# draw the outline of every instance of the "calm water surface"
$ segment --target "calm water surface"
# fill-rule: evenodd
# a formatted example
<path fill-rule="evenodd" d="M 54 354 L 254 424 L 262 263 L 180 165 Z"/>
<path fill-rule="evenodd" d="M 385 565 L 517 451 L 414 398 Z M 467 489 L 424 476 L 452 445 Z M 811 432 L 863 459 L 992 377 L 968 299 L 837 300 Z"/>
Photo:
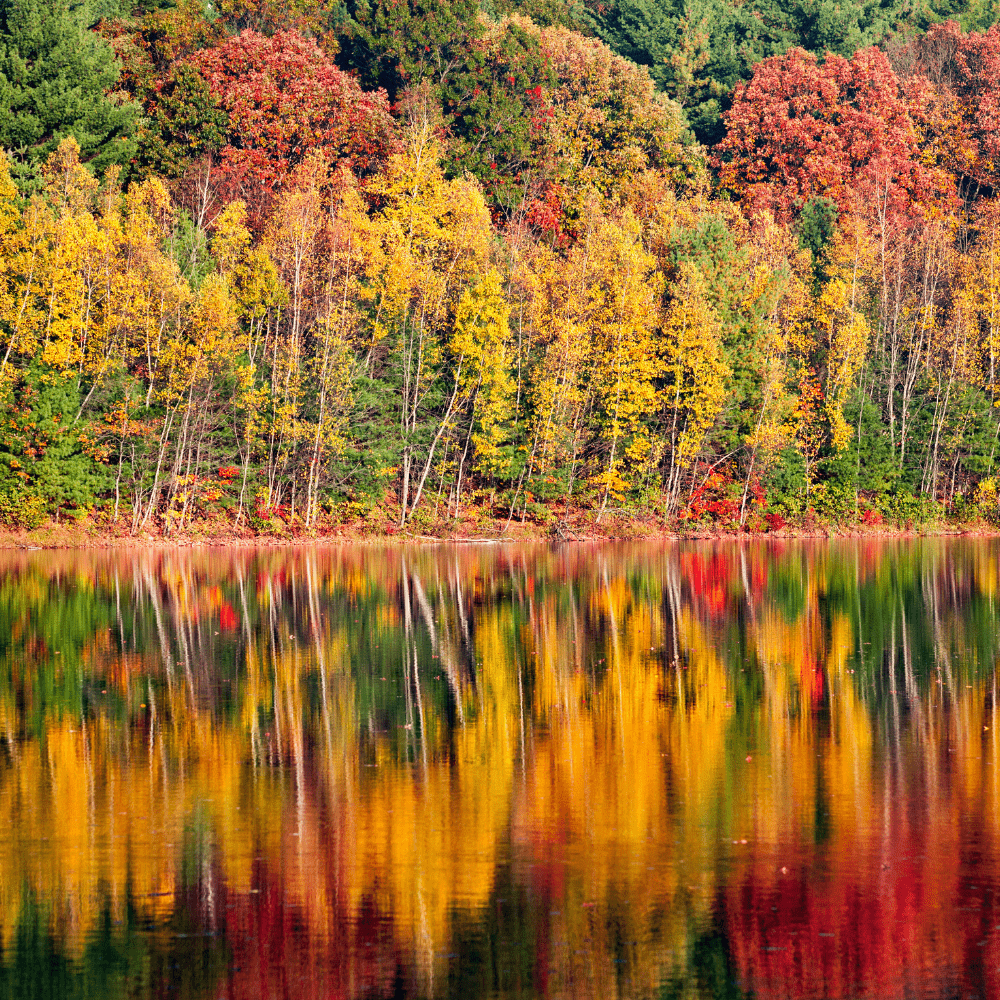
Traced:
<path fill-rule="evenodd" d="M 1000 707 L 998 695 L 1000 545 L 994 541 L 909 540 L 903 542 L 395 548 L 5 554 L 0 567 L 0 995 L 23 997 L 343 998 L 356 997 L 1000 997 Z"/>

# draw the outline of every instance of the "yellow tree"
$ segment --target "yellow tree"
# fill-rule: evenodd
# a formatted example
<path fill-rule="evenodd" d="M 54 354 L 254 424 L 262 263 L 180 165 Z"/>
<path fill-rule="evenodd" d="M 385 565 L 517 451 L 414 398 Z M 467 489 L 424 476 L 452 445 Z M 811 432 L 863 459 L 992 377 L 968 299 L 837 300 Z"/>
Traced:
<path fill-rule="evenodd" d="M 183 526 L 188 519 L 192 503 L 197 494 L 197 483 L 209 449 L 211 436 L 228 404 L 228 387 L 232 377 L 238 341 L 238 315 L 225 280 L 217 274 L 211 274 L 201 283 L 182 328 L 165 344 L 161 358 L 163 377 L 160 399 L 176 429 L 169 482 L 166 490 L 167 508 L 165 517 L 167 530 Z M 150 508 L 155 507 L 156 485 Z"/>
<path fill-rule="evenodd" d="M 515 383 L 511 369 L 513 350 L 511 342 L 510 310 L 499 273 L 492 267 L 480 282 L 463 293 L 457 305 L 451 344 L 452 355 L 464 358 L 460 381 L 459 403 L 469 410 L 468 430 L 459 463 L 456 487 L 456 511 L 461 498 L 462 479 L 470 443 L 474 449 L 478 469 L 488 476 L 498 474 L 505 464 L 501 448 L 505 426 L 512 417 L 515 403 Z"/>
<path fill-rule="evenodd" d="M 666 484 L 667 510 L 675 508 L 680 491 L 682 474 L 689 469 L 701 451 L 706 435 L 713 427 L 722 409 L 727 393 L 726 385 L 731 372 L 723 351 L 721 323 L 717 313 L 707 298 L 703 277 L 693 265 L 685 263 L 680 266 L 678 280 L 670 287 L 671 299 L 663 325 L 663 364 L 666 376 L 666 385 L 661 395 L 665 415 L 666 437 L 670 454 Z"/>
<path fill-rule="evenodd" d="M 243 519 L 252 456 L 264 440 L 268 391 L 264 375 L 264 363 L 282 308 L 287 300 L 286 289 L 265 244 L 254 243 L 247 227 L 247 211 L 243 202 L 235 201 L 226 206 L 216 219 L 211 249 L 218 273 L 227 283 L 236 310 L 241 331 L 240 361 L 236 369 L 232 402 L 233 426 L 242 473 L 236 520 L 238 525 Z"/>
<path fill-rule="evenodd" d="M 327 268 L 321 293 L 313 338 L 314 348 L 309 367 L 311 388 L 314 396 L 312 405 L 313 423 L 309 453 L 305 520 L 307 526 L 314 524 L 318 511 L 320 486 L 330 458 L 342 451 L 353 397 L 353 381 L 356 373 L 355 350 L 358 338 L 360 289 L 359 283 L 364 261 L 365 212 L 361 199 L 353 184 L 348 183 L 340 197 L 337 213 L 329 229 L 327 240 Z"/>
<path fill-rule="evenodd" d="M 593 348 L 591 375 L 598 420 L 598 452 L 606 456 L 593 482 L 603 490 L 598 521 L 612 496 L 619 503 L 649 460 L 650 442 L 647 420 L 657 406 L 654 380 L 660 368 L 653 336 L 663 278 L 655 272 L 655 259 L 642 245 L 639 223 L 627 209 L 619 220 L 601 219 L 591 236 L 575 251 L 590 258 L 590 281 L 587 288 L 587 314 Z"/>
<path fill-rule="evenodd" d="M 525 506 L 531 489 L 552 496 L 563 472 L 567 475 L 564 492 L 568 502 L 572 492 L 593 397 L 585 377 L 592 358 L 592 347 L 586 319 L 586 290 L 589 279 L 589 260 L 586 254 L 578 253 L 565 258 L 550 248 L 536 245 L 518 264 L 515 276 L 524 296 L 530 344 L 528 354 L 535 355 L 526 378 L 525 392 L 532 421 L 531 444 L 525 462 L 521 485 L 526 479 Z"/>
<path fill-rule="evenodd" d="M 368 187 L 368 195 L 383 204 L 367 229 L 366 276 L 369 310 L 372 316 L 364 365 L 368 374 L 379 374 L 400 387 L 393 406 L 398 411 L 400 450 L 399 481 L 400 524 L 404 524 L 418 506 L 441 438 L 452 427 L 465 356 L 453 357 L 448 349 L 455 308 L 464 288 L 475 284 L 488 271 L 492 227 L 480 187 L 469 179 L 445 181 L 430 122 L 411 124 L 403 152 L 391 158 L 385 173 Z"/>
<path fill-rule="evenodd" d="M 269 401 L 264 459 L 265 488 L 264 505 L 271 509 L 289 499 L 294 514 L 301 451 L 311 436 L 302 419 L 303 394 L 309 392 L 304 384 L 308 334 L 316 320 L 325 276 L 329 219 L 323 192 L 328 172 L 326 162 L 318 155 L 309 159 L 299 172 L 292 187 L 282 196 L 270 221 L 267 245 L 287 292 L 279 335 L 272 338 L 270 355 L 265 359 L 270 370 Z"/>
<path fill-rule="evenodd" d="M 852 433 L 843 416 L 843 405 L 855 384 L 865 358 L 870 337 L 870 330 L 866 318 L 851 305 L 851 286 L 841 278 L 833 278 L 826 283 L 816 300 L 814 310 L 814 322 L 826 352 L 826 372 L 824 398 L 824 406 L 829 428 L 830 442 L 834 451 L 841 451 L 847 446 Z"/>
<path fill-rule="evenodd" d="M 750 336 L 759 346 L 759 361 L 754 371 L 759 386 L 753 414 L 748 422 L 752 429 L 743 437 L 748 454 L 740 512 L 740 525 L 745 523 L 751 483 L 766 473 L 776 460 L 781 449 L 794 439 L 795 425 L 792 415 L 795 405 L 794 389 L 789 383 L 789 353 L 811 304 L 808 284 L 811 279 L 811 256 L 808 250 L 801 250 L 794 232 L 765 214 L 755 219 L 746 237 L 746 251 L 749 257 L 748 280 L 738 308 L 748 324 Z"/>
<path fill-rule="evenodd" d="M 978 209 L 976 223 L 977 239 L 960 263 L 961 293 L 959 299 L 959 309 L 975 331 L 974 340 L 979 361 L 978 381 L 996 406 L 1000 379 L 1000 201 L 994 200 L 984 204 Z"/>

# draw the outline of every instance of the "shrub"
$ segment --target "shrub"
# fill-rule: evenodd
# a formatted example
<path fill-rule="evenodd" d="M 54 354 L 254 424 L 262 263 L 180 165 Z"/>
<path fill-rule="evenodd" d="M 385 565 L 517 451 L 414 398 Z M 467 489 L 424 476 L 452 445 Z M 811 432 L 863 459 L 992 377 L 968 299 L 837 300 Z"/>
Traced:
<path fill-rule="evenodd" d="M 771 511 L 764 515 L 764 518 L 770 531 L 776 531 L 786 526 L 787 521 L 783 514 L 777 511 Z"/>
<path fill-rule="evenodd" d="M 10 526 L 30 530 L 37 527 L 43 523 L 48 512 L 48 506 L 44 498 L 15 488 L 0 491 L 0 523 Z"/>
<path fill-rule="evenodd" d="M 827 521 L 839 522 L 853 517 L 856 509 L 855 493 L 852 489 L 836 483 L 818 483 L 811 490 L 809 496 L 810 504 L 820 519 Z"/>
<path fill-rule="evenodd" d="M 929 497 L 918 496 L 908 492 L 900 492 L 881 496 L 875 502 L 874 506 L 885 519 L 899 525 L 920 524 L 941 519 L 943 512 L 941 505 Z"/>

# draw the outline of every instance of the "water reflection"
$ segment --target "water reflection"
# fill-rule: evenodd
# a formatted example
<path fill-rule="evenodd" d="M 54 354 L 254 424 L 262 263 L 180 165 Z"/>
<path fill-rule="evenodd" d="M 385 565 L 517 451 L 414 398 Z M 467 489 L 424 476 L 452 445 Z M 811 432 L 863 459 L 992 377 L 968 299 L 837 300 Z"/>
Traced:
<path fill-rule="evenodd" d="M 1000 740 L 996 693 L 998 543 L 990 541 L 914 540 L 773 545 L 361 548 L 5 555 L 0 566 L 0 993 L 25 996 L 342 997 L 382 996 L 800 997 L 1000 995 Z"/>

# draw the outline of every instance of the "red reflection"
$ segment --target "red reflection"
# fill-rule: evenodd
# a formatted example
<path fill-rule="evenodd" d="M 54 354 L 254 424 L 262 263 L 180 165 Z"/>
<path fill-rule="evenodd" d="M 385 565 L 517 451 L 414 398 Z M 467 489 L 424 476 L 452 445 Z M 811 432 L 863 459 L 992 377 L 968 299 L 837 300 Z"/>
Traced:
<path fill-rule="evenodd" d="M 760 998 L 844 998 L 864 996 L 890 999 L 916 996 L 1000 996 L 1000 931 L 995 930 L 1000 912 L 994 892 L 970 887 L 959 848 L 914 829 L 910 836 L 853 850 L 838 844 L 833 853 L 854 855 L 833 863 L 821 847 L 813 850 L 792 869 L 759 859 L 730 881 L 724 893 L 725 925 L 735 969 L 742 986 Z M 973 871 L 993 866 L 978 859 Z"/>
<path fill-rule="evenodd" d="M 689 551 L 681 554 L 680 561 L 682 575 L 689 587 L 696 608 L 704 608 L 712 617 L 717 617 L 725 612 L 729 602 L 729 585 L 735 568 L 731 559 L 719 552 L 708 554 L 698 551 Z"/>
<path fill-rule="evenodd" d="M 223 602 L 219 609 L 219 621 L 221 629 L 230 632 L 234 631 L 238 628 L 239 622 L 239 618 L 231 606 L 228 602 Z"/>

